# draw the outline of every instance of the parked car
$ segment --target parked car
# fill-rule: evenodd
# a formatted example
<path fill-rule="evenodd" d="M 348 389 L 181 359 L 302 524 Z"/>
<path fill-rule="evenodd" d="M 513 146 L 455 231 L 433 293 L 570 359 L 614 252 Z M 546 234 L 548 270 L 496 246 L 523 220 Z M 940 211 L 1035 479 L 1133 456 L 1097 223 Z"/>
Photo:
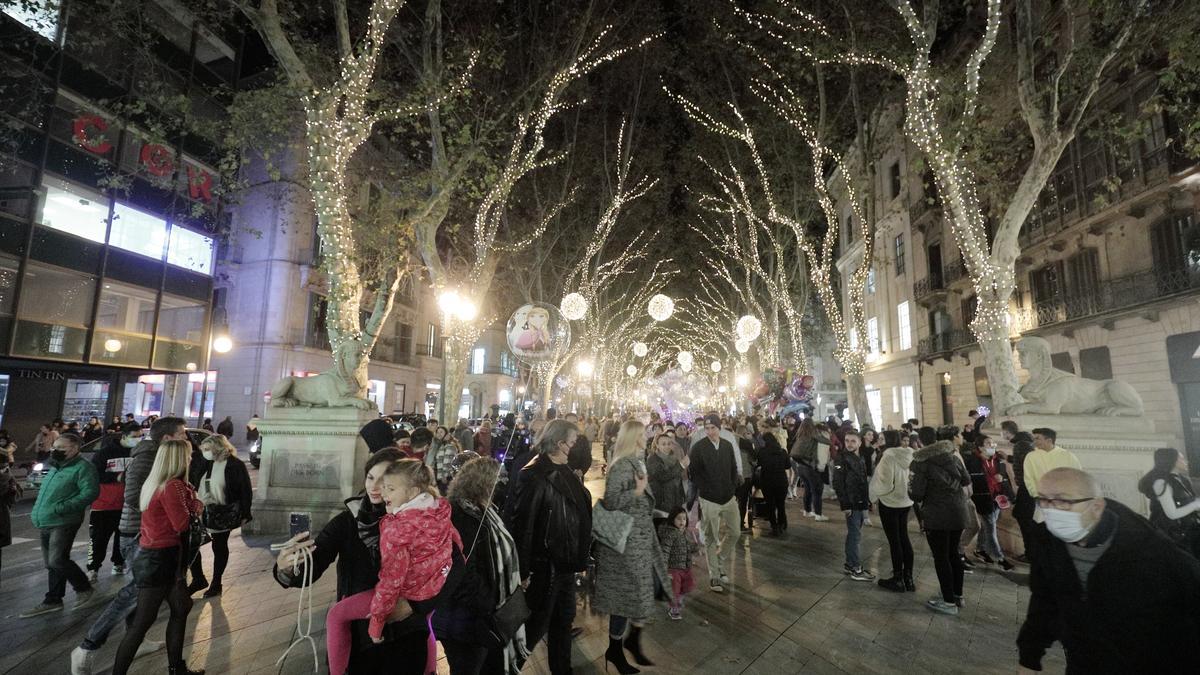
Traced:
<path fill-rule="evenodd" d="M 48 463 L 36 462 L 32 466 L 26 476 L 26 488 L 39 488 L 50 468 Z M 193 449 L 193 455 L 199 455 L 199 444 L 213 433 L 206 430 L 189 428 L 187 430 L 188 437 Z M 99 448 L 104 436 L 81 445 L 81 455 L 85 461 L 91 461 L 93 455 Z"/>

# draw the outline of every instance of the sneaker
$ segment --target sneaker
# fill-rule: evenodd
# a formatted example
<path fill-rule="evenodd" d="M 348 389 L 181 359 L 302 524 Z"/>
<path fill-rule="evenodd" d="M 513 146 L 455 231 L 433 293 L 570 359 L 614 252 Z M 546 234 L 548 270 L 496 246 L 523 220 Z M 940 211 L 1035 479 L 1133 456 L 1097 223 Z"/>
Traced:
<path fill-rule="evenodd" d="M 87 575 L 88 581 L 95 584 L 98 580 L 98 570 L 88 570 Z"/>
<path fill-rule="evenodd" d="M 805 517 L 812 518 L 816 515 L 813 512 L 809 511 L 804 511 L 803 516 Z"/>
<path fill-rule="evenodd" d="M 668 612 L 669 619 L 677 621 L 682 619 L 681 610 L 673 608 L 670 608 Z"/>
<path fill-rule="evenodd" d="M 1015 569 L 1015 565 L 1014 565 L 1006 559 L 1000 559 L 999 563 L 1004 571 L 1011 571 Z"/>
<path fill-rule="evenodd" d="M 710 580 L 710 584 L 709 587 L 710 591 L 717 593 L 723 593 L 724 589 L 718 580 Z"/>
<path fill-rule="evenodd" d="M 148 655 L 153 654 L 165 648 L 165 642 L 144 639 L 138 647 L 135 653 L 135 659 Z"/>
<path fill-rule="evenodd" d="M 76 591 L 76 600 L 73 606 L 74 611 L 84 608 L 90 604 L 95 593 L 93 589 L 89 589 L 85 591 Z"/>
<path fill-rule="evenodd" d="M 828 517 L 818 514 L 813 516 L 814 520 L 818 522 L 826 522 L 830 520 Z"/>
<path fill-rule="evenodd" d="M 965 569 L 972 570 L 976 567 L 975 563 L 968 558 L 964 555 L 960 555 L 960 559 Z"/>
<path fill-rule="evenodd" d="M 863 521 L 863 526 L 865 527 L 869 527 L 873 526 L 873 524 L 870 518 L 871 517 L 865 517 Z"/>
<path fill-rule="evenodd" d="M 950 615 L 957 615 L 959 612 L 959 608 L 954 604 L 945 602 L 945 601 L 939 598 L 937 599 L 932 599 L 925 604 L 931 610 L 940 613 Z"/>
<path fill-rule="evenodd" d="M 18 618 L 30 618 L 63 610 L 63 603 L 49 603 L 43 602 L 31 609 L 20 614 Z"/>
<path fill-rule="evenodd" d="M 124 566 L 120 565 L 114 565 L 111 570 L 111 576 L 122 576 L 125 574 L 125 570 Z"/>
<path fill-rule="evenodd" d="M 986 564 L 992 564 L 995 562 L 985 551 L 981 550 L 976 550 L 974 554 L 976 558 Z"/>
<path fill-rule="evenodd" d="M 853 573 L 855 568 L 849 565 L 849 563 L 844 563 L 843 568 L 843 574 L 848 575 Z"/>
<path fill-rule="evenodd" d="M 867 582 L 875 580 L 875 575 L 860 567 L 850 573 L 850 579 L 857 581 L 863 581 Z"/>
<path fill-rule="evenodd" d="M 881 579 L 876 583 L 882 588 L 895 592 L 904 592 L 905 589 L 902 580 L 898 577 L 894 577 L 887 579 Z"/>
<path fill-rule="evenodd" d="M 956 596 L 955 602 L 955 606 L 959 608 L 965 608 L 965 602 L 962 596 Z"/>
<path fill-rule="evenodd" d="M 81 647 L 76 647 L 71 653 L 71 660 L 70 671 L 71 675 L 92 675 L 96 651 L 94 650 L 86 650 Z"/>
<path fill-rule="evenodd" d="M 723 586 L 730 586 L 730 578 L 725 574 L 720 575 L 720 584 Z"/>

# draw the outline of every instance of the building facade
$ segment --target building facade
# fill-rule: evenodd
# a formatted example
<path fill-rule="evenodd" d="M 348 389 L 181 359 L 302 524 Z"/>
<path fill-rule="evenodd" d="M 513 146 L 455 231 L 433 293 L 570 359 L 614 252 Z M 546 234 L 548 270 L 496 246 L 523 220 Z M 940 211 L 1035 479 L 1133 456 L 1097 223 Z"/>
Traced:
<path fill-rule="evenodd" d="M 1157 432 L 1176 436 L 1187 447 L 1192 463 L 1200 462 L 1200 226 L 1200 167 L 1171 150 L 1172 122 L 1163 112 L 1142 106 L 1155 89 L 1152 77 L 1129 82 L 1097 101 L 1096 109 L 1139 121 L 1140 134 L 1122 143 L 1099 140 L 1084 131 L 1070 144 L 1022 230 L 1016 271 L 1018 289 L 1009 313 L 1013 337 L 1036 334 L 1052 344 L 1054 367 L 1089 378 L 1125 380 L 1139 392 Z M 919 170 L 920 154 L 904 141 L 899 123 L 893 123 L 883 135 L 894 139 L 878 161 L 880 217 L 875 246 L 873 290 L 867 293 L 868 339 L 873 356 L 866 375 L 873 415 L 878 423 L 896 425 L 910 416 L 929 424 L 964 424 L 971 409 L 991 405 L 991 394 L 981 353 L 970 330 L 975 308 L 974 290 L 949 226 L 942 216 L 932 176 Z M 846 242 L 840 266 L 844 275 L 856 268 L 852 242 Z M 910 403 L 905 384 L 917 384 Z"/>

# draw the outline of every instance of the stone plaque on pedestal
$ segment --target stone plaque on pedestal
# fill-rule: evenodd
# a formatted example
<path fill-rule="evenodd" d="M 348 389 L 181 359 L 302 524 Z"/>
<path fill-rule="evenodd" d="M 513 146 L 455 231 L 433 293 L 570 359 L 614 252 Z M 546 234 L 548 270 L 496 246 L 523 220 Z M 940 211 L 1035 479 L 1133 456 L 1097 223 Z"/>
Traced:
<path fill-rule="evenodd" d="M 288 535 L 291 512 L 307 513 L 311 518 L 312 532 L 318 531 L 343 508 L 343 501 L 362 490 L 365 461 L 369 451 L 357 432 L 368 422 L 379 417 L 375 412 L 348 408 L 270 408 L 257 425 L 261 435 L 261 466 L 252 510 L 254 518 L 244 529 L 251 533 Z"/>

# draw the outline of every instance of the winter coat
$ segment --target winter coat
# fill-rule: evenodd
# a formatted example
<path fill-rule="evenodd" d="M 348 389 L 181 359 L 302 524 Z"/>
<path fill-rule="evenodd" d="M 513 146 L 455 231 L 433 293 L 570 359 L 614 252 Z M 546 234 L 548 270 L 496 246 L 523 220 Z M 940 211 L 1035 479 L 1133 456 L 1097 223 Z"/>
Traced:
<path fill-rule="evenodd" d="M 869 506 L 869 487 L 866 463 L 858 454 L 846 451 L 839 454 L 834 462 L 832 483 L 837 495 L 841 510 L 866 510 Z"/>
<path fill-rule="evenodd" d="M 129 449 L 121 445 L 121 434 L 110 434 L 100 442 L 100 449 L 92 455 L 91 461 L 97 471 L 100 491 L 99 496 L 91 505 L 92 511 L 120 511 L 123 507 L 124 483 L 120 480 L 130 453 Z"/>
<path fill-rule="evenodd" d="M 1068 674 L 1169 673 L 1196 672 L 1194 647 L 1200 639 L 1200 563 L 1162 536 L 1146 520 L 1115 500 L 1106 499 L 1105 516 L 1115 515 L 1115 531 L 1109 545 L 1089 573 L 1084 588 L 1065 543 L 1050 534 L 1043 524 L 1034 526 L 1039 562 L 1032 567 L 1030 581 L 1031 594 L 1025 619 L 1017 639 L 1020 665 L 1039 671 L 1043 654 L 1054 641 L 1060 642 L 1066 653 Z"/>
<path fill-rule="evenodd" d="M 252 483 L 244 462 L 237 457 L 229 456 L 225 459 L 224 470 L 224 488 L 223 503 L 227 505 L 237 503 L 240 508 L 242 523 L 252 520 L 251 507 L 254 498 Z M 205 469 L 200 479 L 210 478 L 212 470 L 216 463 L 205 459 Z"/>
<path fill-rule="evenodd" d="M 718 504 L 724 504 L 733 499 L 736 489 L 742 482 L 733 453 L 738 451 L 726 439 L 719 439 L 717 447 L 705 435 L 692 442 L 690 453 L 689 475 L 700 497 L 704 500 Z"/>
<path fill-rule="evenodd" d="M 90 504 L 99 494 L 98 477 L 94 466 L 79 454 L 59 465 L 53 465 L 41 484 L 37 498 L 30 515 L 33 526 L 41 529 L 82 524 L 84 514 Z"/>
<path fill-rule="evenodd" d="M 591 441 L 583 434 L 579 434 L 574 445 L 570 448 L 568 456 L 568 464 L 572 470 L 585 473 L 591 468 L 592 460 L 592 454 Z"/>
<path fill-rule="evenodd" d="M 910 467 L 913 459 L 914 449 L 905 447 L 892 447 L 882 453 L 869 484 L 870 501 L 898 509 L 911 507 L 913 502 L 908 493 L 908 489 L 911 472 Z"/>
<path fill-rule="evenodd" d="M 698 542 L 694 539 L 688 531 L 680 529 L 668 522 L 660 525 L 658 532 L 661 547 L 666 558 L 668 569 L 689 570 L 692 565 L 692 556 L 698 552 L 699 548 Z"/>
<path fill-rule="evenodd" d="M 141 487 L 148 476 L 153 465 L 157 452 L 158 444 L 149 438 L 145 438 L 136 445 L 130 452 L 130 459 L 126 466 L 124 480 L 125 486 L 124 503 L 120 520 L 119 533 L 131 537 L 138 535 L 140 528 L 140 516 L 141 512 L 139 503 Z"/>
<path fill-rule="evenodd" d="M 232 439 L 234 432 L 234 425 L 230 417 L 226 417 L 216 426 L 216 432 L 224 436 L 228 439 Z"/>
<path fill-rule="evenodd" d="M 462 640 L 475 640 L 487 627 L 486 621 L 495 609 L 491 600 L 497 593 L 494 580 L 497 563 L 493 546 L 489 545 L 489 531 L 480 529 L 482 521 L 478 516 L 478 509 L 469 510 L 456 501 L 451 503 L 451 521 L 464 543 L 464 554 L 471 554 L 466 561 L 462 579 L 446 602 L 444 607 L 434 614 L 432 621 L 436 634 Z"/>
<path fill-rule="evenodd" d="M 673 453 L 664 457 L 655 451 L 650 454 L 646 461 L 646 466 L 650 490 L 654 497 L 656 511 L 670 514 L 675 508 L 683 506 L 686 496 L 684 485 L 684 469 Z"/>
<path fill-rule="evenodd" d="M 772 491 L 785 491 L 787 487 L 787 472 L 791 467 L 791 460 L 775 434 L 764 434 L 765 447 L 758 453 L 757 486 L 765 492 Z"/>
<path fill-rule="evenodd" d="M 141 518 L 141 528 L 139 538 L 139 546 L 143 549 L 162 549 L 179 547 L 181 541 L 180 535 L 189 529 L 192 515 L 198 517 L 203 513 L 204 505 L 198 498 L 190 484 L 178 478 L 172 478 L 166 482 L 155 492 Z"/>
<path fill-rule="evenodd" d="M 971 480 L 951 441 L 942 440 L 914 452 L 911 467 L 911 481 L 908 494 L 914 501 L 920 503 L 923 527 L 927 530 L 960 530 L 967 528 L 968 518 L 975 517 L 962 488 L 968 486 Z"/>
<path fill-rule="evenodd" d="M 1024 461 L 1027 455 L 1034 450 L 1032 436 L 1029 432 L 1019 431 L 1014 436 L 1011 441 L 1012 447 L 1012 461 L 1014 472 L 1014 479 L 1018 487 L 1018 491 L 1025 491 L 1024 484 Z"/>
<path fill-rule="evenodd" d="M 603 505 L 610 510 L 618 510 L 633 516 L 633 524 L 623 553 L 599 543 L 595 548 L 596 569 L 595 574 L 596 593 L 592 605 L 594 610 L 601 613 L 639 619 L 650 617 L 655 611 L 655 577 L 666 589 L 672 586 L 666 570 L 666 561 L 655 533 L 652 518 L 654 499 L 650 494 L 635 495 L 636 474 L 645 472 L 640 460 L 626 456 L 615 461 L 608 469 Z"/>
<path fill-rule="evenodd" d="M 550 565 L 557 571 L 571 573 L 585 571 L 591 544 L 591 495 L 566 464 L 555 464 L 545 455 L 538 455 L 520 471 L 518 492 L 507 499 L 517 499 L 512 519 L 508 526 L 517 546 L 522 578 L 528 578 L 535 568 L 543 569 Z"/>
<path fill-rule="evenodd" d="M 455 545 L 461 552 L 463 544 L 458 532 L 451 523 L 451 508 L 448 501 L 423 493 L 408 504 L 398 512 L 385 515 L 380 524 L 380 549 L 381 567 L 370 609 L 369 635 L 380 638 L 387 619 L 399 599 L 426 600 L 436 596 L 441 589 L 450 571 Z"/>
<path fill-rule="evenodd" d="M 986 518 L 996 508 L 982 457 L 971 451 L 967 451 L 960 454 L 971 481 L 972 493 L 970 499 L 979 515 Z"/>

